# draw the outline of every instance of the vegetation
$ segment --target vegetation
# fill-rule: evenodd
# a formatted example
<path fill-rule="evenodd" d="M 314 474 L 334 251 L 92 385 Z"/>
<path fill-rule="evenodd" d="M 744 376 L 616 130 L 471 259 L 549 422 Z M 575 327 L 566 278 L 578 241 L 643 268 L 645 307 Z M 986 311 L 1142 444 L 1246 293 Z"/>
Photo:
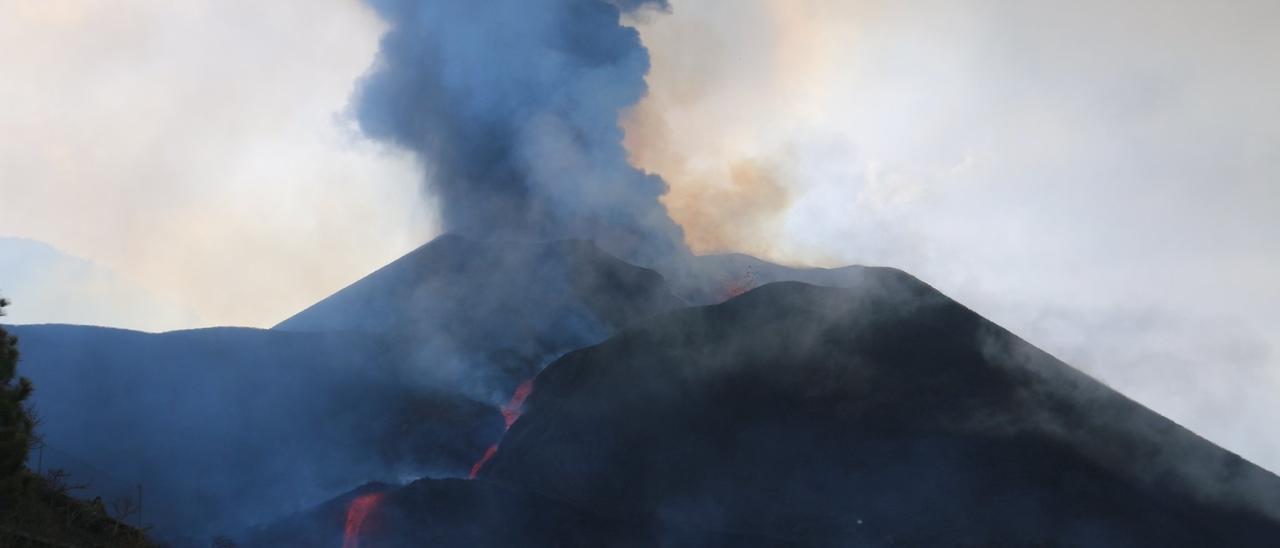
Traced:
<path fill-rule="evenodd" d="M 16 494 L 20 486 L 27 455 L 34 442 L 33 433 L 34 422 L 25 402 L 32 392 L 32 385 L 28 379 L 17 376 L 17 366 L 19 355 L 16 339 L 0 327 L 0 496 Z M 0 297 L 0 316 L 4 316 L 4 308 L 9 303 Z"/>
<path fill-rule="evenodd" d="M 95 546 L 129 548 L 144 548 L 154 546 L 141 530 L 124 523 L 131 515 L 127 509 L 122 510 L 117 502 L 109 508 L 98 498 L 88 501 L 76 499 L 72 493 L 86 486 L 69 484 L 67 475 L 59 470 L 52 470 L 42 476 L 25 469 L 20 474 L 20 490 L 5 501 L 6 511 L 0 514 L 0 546 L 25 547 L 64 547 Z"/>
<path fill-rule="evenodd" d="M 31 381 L 16 374 L 19 354 L 16 339 L 0 327 L 0 547 L 54 547 L 77 546 L 147 547 L 152 545 L 141 530 L 124 524 L 136 510 L 131 501 L 113 503 L 114 517 L 99 499 L 84 501 L 76 499 L 71 493 L 88 486 L 72 483 L 68 474 L 61 470 L 51 470 L 42 475 L 25 468 L 27 457 L 37 439 L 34 431 L 35 421 L 26 402 L 33 390 Z M 0 298 L 0 317 L 8 302 Z"/>

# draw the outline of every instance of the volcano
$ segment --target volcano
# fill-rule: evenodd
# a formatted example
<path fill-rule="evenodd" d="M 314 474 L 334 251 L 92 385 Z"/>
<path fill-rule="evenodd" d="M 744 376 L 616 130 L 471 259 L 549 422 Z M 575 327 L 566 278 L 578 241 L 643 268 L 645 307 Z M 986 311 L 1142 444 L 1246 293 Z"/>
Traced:
<path fill-rule="evenodd" d="M 422 480 L 389 492 L 380 505 L 383 527 L 369 536 L 370 546 L 1023 546 L 1270 546 L 1280 535 L 1280 479 L 1182 428 L 1052 357 L 905 273 L 891 269 L 826 271 L 842 288 L 791 282 L 769 283 L 720 304 L 680 308 L 636 323 L 600 344 L 570 352 L 539 373 L 523 410 L 475 481 Z M 314 513 L 246 535 L 247 545 L 304 545 L 318 530 L 340 535 L 338 522 Z"/>
<path fill-rule="evenodd" d="M 1265 546 L 1279 536 L 1280 480 L 1098 383 L 901 271 L 888 268 L 795 269 L 740 255 L 696 257 L 655 270 L 625 263 L 584 240 L 517 244 L 445 235 L 268 330 L 215 329 L 153 334 L 80 326 L 19 326 L 25 369 L 39 387 L 35 402 L 48 422 L 49 459 L 82 464 L 97 488 L 146 486 L 153 520 L 167 539 L 239 530 L 238 541 L 247 546 L 655 546 L 934 546 L 938 545 Z M 330 498 L 368 480 L 411 483 L 377 485 Z"/>
<path fill-rule="evenodd" d="M 33 401 L 46 421 L 40 430 L 49 448 L 43 455 L 45 467 L 61 467 L 92 486 L 86 494 L 110 501 L 144 487 L 152 505 L 147 516 L 162 537 L 213 535 L 280 517 L 372 479 L 393 481 L 424 476 L 465 477 L 481 456 L 501 438 L 513 411 L 505 408 L 514 392 L 547 364 L 570 350 L 597 343 L 628 324 L 687 304 L 669 290 L 661 274 L 617 260 L 586 240 L 531 243 L 480 241 L 447 234 L 269 329 L 221 328 L 151 333 L 88 326 L 28 325 L 11 328 L 22 339 L 23 373 L 40 386 Z"/>

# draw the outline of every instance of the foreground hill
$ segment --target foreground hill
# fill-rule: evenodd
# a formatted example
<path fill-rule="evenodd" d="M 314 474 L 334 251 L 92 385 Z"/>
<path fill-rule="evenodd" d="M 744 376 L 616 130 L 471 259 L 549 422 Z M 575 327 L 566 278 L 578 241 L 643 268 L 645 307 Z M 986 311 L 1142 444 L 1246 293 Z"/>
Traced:
<path fill-rule="evenodd" d="M 658 272 L 632 265 L 605 253 L 589 241 L 569 240 L 546 242 L 484 241 L 447 233 L 278 324 L 274 329 L 286 331 L 412 331 L 470 337 L 499 335 L 505 339 L 536 338 L 569 322 L 599 323 L 601 329 L 617 329 L 637 319 L 684 304 L 672 294 Z M 522 329 L 513 333 L 494 327 L 505 322 Z M 472 335 L 471 329 L 479 329 L 482 335 Z"/>
<path fill-rule="evenodd" d="M 400 487 L 371 483 L 308 511 L 244 532 L 236 538 L 238 547 L 305 548 L 321 546 L 501 548 L 522 547 L 642 548 L 656 546 L 698 548 L 752 546 L 753 536 L 692 528 L 668 527 L 645 520 L 609 518 L 533 492 L 483 480 L 421 479 Z M 354 509 L 361 507 L 360 499 L 376 501 L 358 523 L 353 525 Z M 788 546 L 784 543 L 773 543 L 769 546 Z"/>
<path fill-rule="evenodd" d="M 771 284 L 721 305 L 677 311 L 641 325 L 598 346 L 573 353 L 549 367 L 537 381 L 525 415 L 515 426 L 481 476 L 611 516 L 630 516 L 824 545 L 901 542 L 920 545 L 1059 542 L 1066 545 L 1260 546 L 1279 538 L 1280 479 L 1170 422 L 1042 352 L 909 276 L 882 271 L 858 288 L 843 290 L 792 283 Z"/>
<path fill-rule="evenodd" d="M 263 330 L 220 328 L 155 334 L 82 326 L 41 325 L 8 327 L 18 338 L 23 353 L 22 370 L 38 388 L 33 398 L 46 448 L 39 453 L 43 469 L 65 468 L 76 483 L 92 483 L 83 496 L 101 495 L 106 502 L 144 488 L 144 518 L 163 536 L 182 534 L 204 535 L 278 517 L 374 478 L 416 477 L 422 473 L 461 474 L 502 429 L 502 417 L 492 406 L 439 390 L 421 380 L 416 367 L 385 351 L 385 345 L 371 337 L 352 334 L 283 333 Z"/>
<path fill-rule="evenodd" d="M 857 288 L 894 271 L 888 268 L 853 265 L 835 268 L 797 267 L 776 264 L 743 254 L 722 254 L 690 257 L 686 263 L 670 265 L 663 272 L 675 293 L 691 304 L 702 305 L 719 303 L 760 286 L 779 281 L 793 281 L 828 287 L 847 288 Z"/>
<path fill-rule="evenodd" d="M 570 353 L 540 374 L 522 415 L 475 482 L 422 481 L 385 491 L 359 535 L 370 546 L 990 546 L 1270 546 L 1280 535 L 1280 480 L 1099 384 L 906 275 L 883 269 L 849 290 L 790 283 L 771 284 L 720 305 L 679 310 L 641 323 L 596 346 Z M 345 500 L 245 536 L 250 545 L 291 545 L 288 539 L 339 539 Z"/>

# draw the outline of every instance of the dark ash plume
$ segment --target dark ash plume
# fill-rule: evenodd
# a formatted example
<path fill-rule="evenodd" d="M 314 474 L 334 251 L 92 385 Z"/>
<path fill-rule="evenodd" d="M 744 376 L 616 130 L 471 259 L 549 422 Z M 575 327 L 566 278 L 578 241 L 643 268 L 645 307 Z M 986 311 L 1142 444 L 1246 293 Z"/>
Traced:
<path fill-rule="evenodd" d="M 445 230 L 484 238 L 591 239 L 621 257 L 648 263 L 686 253 L 681 232 L 657 199 L 667 188 L 660 178 L 642 173 L 628 163 L 617 121 L 619 112 L 644 96 L 649 59 L 636 31 L 619 23 L 621 13 L 646 7 L 667 9 L 666 0 L 498 0 L 479 2 L 404 0 L 369 0 L 390 27 L 382 41 L 378 60 L 358 89 L 353 108 L 367 135 L 413 150 L 428 170 L 429 187 L 441 200 Z"/>

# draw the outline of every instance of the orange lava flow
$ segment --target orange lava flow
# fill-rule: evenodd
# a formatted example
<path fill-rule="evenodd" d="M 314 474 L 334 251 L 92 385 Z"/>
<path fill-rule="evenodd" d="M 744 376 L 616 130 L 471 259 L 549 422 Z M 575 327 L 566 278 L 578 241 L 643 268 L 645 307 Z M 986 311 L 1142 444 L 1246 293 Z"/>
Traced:
<path fill-rule="evenodd" d="M 501 411 L 504 418 L 505 428 L 509 429 L 520 416 L 522 412 L 522 407 L 524 402 L 531 393 L 533 388 L 533 379 L 525 381 L 518 385 L 508 403 L 502 407 Z"/>
<path fill-rule="evenodd" d="M 531 393 L 533 388 L 533 380 L 529 379 L 517 386 L 508 402 L 502 406 L 501 411 L 504 421 L 504 432 L 509 429 L 521 416 L 524 402 Z M 474 463 L 470 471 L 469 479 L 475 479 L 478 473 L 483 467 L 494 455 L 499 447 L 497 442 L 486 449 L 481 458 Z"/>
<path fill-rule="evenodd" d="M 470 479 L 475 479 L 480 470 L 492 457 L 496 453 L 498 446 L 495 444 L 488 447 L 481 458 L 475 462 L 471 468 L 469 476 Z"/>
<path fill-rule="evenodd" d="M 748 269 L 742 278 L 728 281 L 722 291 L 720 296 L 722 302 L 739 296 L 753 289 L 757 286 L 757 281 L 753 270 Z"/>
<path fill-rule="evenodd" d="M 359 537 L 366 519 L 379 503 L 383 497 L 383 493 L 373 493 L 360 496 L 352 500 L 348 508 L 344 532 L 343 548 L 358 548 L 360 544 Z"/>

